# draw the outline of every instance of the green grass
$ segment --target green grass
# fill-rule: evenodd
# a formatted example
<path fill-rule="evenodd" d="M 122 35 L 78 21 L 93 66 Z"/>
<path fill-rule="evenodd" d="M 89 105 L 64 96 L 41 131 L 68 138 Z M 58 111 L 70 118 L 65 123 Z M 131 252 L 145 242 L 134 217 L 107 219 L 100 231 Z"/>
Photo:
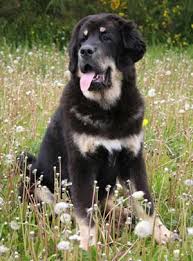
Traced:
<path fill-rule="evenodd" d="M 61 251 L 57 249 L 57 244 L 62 240 L 68 240 L 69 233 L 74 234 L 78 228 L 72 223 L 60 225 L 59 218 L 55 218 L 50 227 L 48 217 L 53 210 L 50 206 L 44 205 L 43 213 L 39 213 L 38 206 L 33 204 L 29 206 L 19 201 L 17 192 L 20 176 L 15 169 L 15 158 L 21 151 L 26 150 L 33 153 L 37 153 L 41 140 L 50 117 L 57 105 L 63 88 L 68 79 L 67 67 L 68 59 L 65 53 L 59 52 L 54 48 L 33 49 L 30 51 L 23 49 L 12 50 L 5 45 L 0 51 L 0 164 L 0 173 L 1 177 L 0 188 L 0 197 L 4 200 L 0 207 L 0 245 L 8 247 L 7 252 L 0 256 L 0 260 L 32 260 L 36 261 L 43 260 L 158 260 L 193 260 L 193 237 L 187 234 L 187 227 L 193 227 L 193 187 L 185 184 L 187 179 L 193 179 L 193 47 L 183 51 L 178 49 L 168 50 L 162 47 L 153 47 L 149 49 L 144 59 L 137 64 L 138 85 L 145 98 L 146 106 L 145 118 L 148 119 L 148 124 L 145 128 L 145 155 L 149 180 L 156 203 L 157 211 L 168 228 L 179 231 L 181 240 L 167 245 L 159 246 L 150 238 L 141 239 L 132 233 L 128 232 L 128 226 L 124 225 L 119 236 L 114 236 L 115 229 L 112 225 L 112 233 L 108 234 L 104 219 L 97 217 L 100 243 L 86 252 L 79 249 L 78 244 L 71 242 L 71 251 Z M 10 227 L 10 221 L 16 221 L 19 227 L 16 231 Z M 148 95 L 150 89 L 155 89 L 155 94 L 154 98 Z M 175 250 L 179 250 L 179 258 L 175 254 Z"/>

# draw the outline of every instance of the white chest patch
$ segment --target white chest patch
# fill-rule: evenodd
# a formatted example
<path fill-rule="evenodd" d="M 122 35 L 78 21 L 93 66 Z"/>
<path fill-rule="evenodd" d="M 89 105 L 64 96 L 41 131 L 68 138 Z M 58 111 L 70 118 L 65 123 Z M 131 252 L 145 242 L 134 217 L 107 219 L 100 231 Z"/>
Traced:
<path fill-rule="evenodd" d="M 142 130 L 139 134 L 131 135 L 128 137 L 120 139 L 108 139 L 98 136 L 74 133 L 73 138 L 73 140 L 75 144 L 79 149 L 81 153 L 85 156 L 87 152 L 88 153 L 94 153 L 96 149 L 100 146 L 104 147 L 105 148 L 111 153 L 114 151 L 121 151 L 123 147 L 129 150 L 135 154 L 133 155 L 137 155 L 141 148 L 141 144 L 143 141 L 143 132 Z"/>

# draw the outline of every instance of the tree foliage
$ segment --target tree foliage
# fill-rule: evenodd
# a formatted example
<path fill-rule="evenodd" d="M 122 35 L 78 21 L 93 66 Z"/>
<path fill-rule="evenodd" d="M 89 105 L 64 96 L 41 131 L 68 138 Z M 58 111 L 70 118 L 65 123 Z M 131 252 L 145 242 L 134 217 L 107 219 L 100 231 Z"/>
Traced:
<path fill-rule="evenodd" d="M 60 48 L 66 45 L 69 39 L 72 28 L 77 21 L 86 15 L 101 12 L 112 12 L 124 17 L 135 21 L 149 43 L 158 43 L 160 42 L 175 45 L 180 45 L 184 46 L 192 43 L 193 25 L 193 1 L 191 0 L 131 0 L 92 0 L 94 1 L 85 0 L 6 0 L 8 1 L 0 0 L 0 40 L 11 44 L 17 46 L 21 44 L 25 44 L 30 47 L 34 44 L 44 44 L 48 45 L 54 43 Z"/>

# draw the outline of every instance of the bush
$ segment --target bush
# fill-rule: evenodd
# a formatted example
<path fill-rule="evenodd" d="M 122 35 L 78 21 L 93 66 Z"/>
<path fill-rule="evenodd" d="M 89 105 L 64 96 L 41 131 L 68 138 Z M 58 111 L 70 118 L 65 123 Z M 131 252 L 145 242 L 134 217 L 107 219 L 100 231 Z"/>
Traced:
<path fill-rule="evenodd" d="M 157 0 L 127 0 L 97 0 L 93 1 L 83 0 L 22 0 L 10 0 L 6 1 L 0 0 L 0 40 L 16 47 L 21 44 L 26 45 L 31 48 L 33 44 L 48 45 L 55 43 L 61 50 L 69 40 L 72 28 L 77 21 L 86 15 L 101 12 L 111 12 L 116 13 L 128 19 L 132 19 L 138 24 L 139 28 L 143 33 L 146 39 L 150 44 L 165 43 L 172 45 L 185 46 L 192 43 L 193 23 L 193 2 L 190 0 L 165 0 L 161 1 Z"/>

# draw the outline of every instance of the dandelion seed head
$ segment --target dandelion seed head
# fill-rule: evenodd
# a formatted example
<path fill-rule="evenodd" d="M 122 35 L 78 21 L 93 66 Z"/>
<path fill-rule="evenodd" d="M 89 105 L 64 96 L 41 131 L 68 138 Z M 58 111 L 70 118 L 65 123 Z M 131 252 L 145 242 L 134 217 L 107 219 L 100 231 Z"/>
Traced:
<path fill-rule="evenodd" d="M 173 254 L 174 258 L 178 259 L 180 256 L 180 250 L 179 249 L 175 249 L 174 251 L 173 249 Z"/>
<path fill-rule="evenodd" d="M 189 236 L 193 236 L 193 227 L 187 227 L 187 233 Z"/>
<path fill-rule="evenodd" d="M 188 186 L 193 186 L 193 179 L 186 179 L 184 182 L 185 185 Z"/>
<path fill-rule="evenodd" d="M 1 208 L 4 204 L 4 202 L 3 198 L 0 197 L 0 206 Z"/>
<path fill-rule="evenodd" d="M 80 241 L 80 236 L 76 234 L 69 236 L 69 240 L 74 241 Z"/>
<path fill-rule="evenodd" d="M 59 202 L 58 204 L 57 202 L 54 208 L 54 212 L 59 215 L 60 215 L 65 212 L 67 212 L 65 211 L 69 208 L 69 204 L 64 202 Z"/>
<path fill-rule="evenodd" d="M 66 213 L 62 213 L 60 217 L 60 221 L 65 224 L 67 224 L 71 222 L 71 218 L 70 214 Z"/>
<path fill-rule="evenodd" d="M 2 255 L 7 252 L 10 250 L 5 246 L 3 245 L 0 245 L 0 255 Z"/>
<path fill-rule="evenodd" d="M 5 156 L 5 163 L 8 165 L 12 163 L 13 163 L 14 159 L 14 156 L 12 154 L 8 154 L 6 155 Z"/>
<path fill-rule="evenodd" d="M 134 198 L 138 200 L 142 200 L 144 196 L 144 192 L 142 191 L 137 191 L 133 193 L 132 196 Z"/>
<path fill-rule="evenodd" d="M 166 76 L 170 76 L 171 75 L 171 71 L 169 70 L 168 69 L 165 73 Z"/>
<path fill-rule="evenodd" d="M 138 223 L 135 227 L 134 232 L 138 237 L 143 238 L 150 236 L 152 233 L 152 225 L 147 221 L 143 220 L 139 222 Z"/>
<path fill-rule="evenodd" d="M 61 250 L 66 251 L 70 250 L 70 242 L 68 241 L 62 241 L 58 243 L 57 246 L 58 250 Z"/>
<path fill-rule="evenodd" d="M 9 224 L 12 230 L 17 230 L 21 227 L 20 226 L 17 222 L 17 221 L 14 220 L 9 223 L 11 224 Z"/>
<path fill-rule="evenodd" d="M 148 90 L 147 96 L 148 95 L 149 97 L 153 97 L 156 96 L 156 92 L 155 89 L 151 88 L 153 89 Z"/>
<path fill-rule="evenodd" d="M 17 126 L 15 130 L 17 133 L 21 133 L 25 131 L 25 128 L 22 126 Z"/>

